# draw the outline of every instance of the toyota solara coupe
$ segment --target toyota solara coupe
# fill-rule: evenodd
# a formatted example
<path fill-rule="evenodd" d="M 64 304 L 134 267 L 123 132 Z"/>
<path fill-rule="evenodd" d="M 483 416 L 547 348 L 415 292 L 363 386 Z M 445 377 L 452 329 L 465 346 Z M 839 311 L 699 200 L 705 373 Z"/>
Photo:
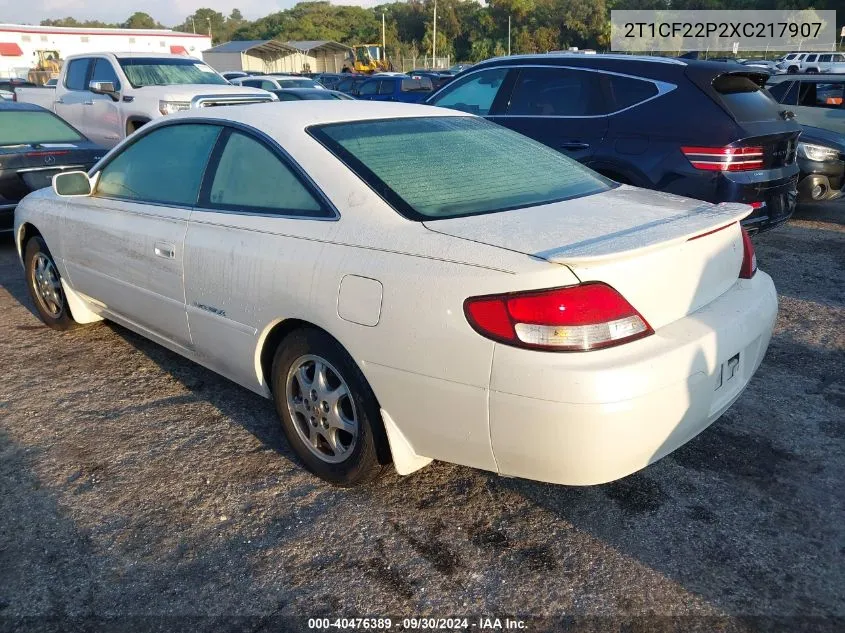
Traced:
<path fill-rule="evenodd" d="M 778 307 L 771 277 L 757 270 L 753 247 L 738 223 L 752 208 L 739 204 L 716 205 L 616 184 L 538 142 L 472 115 L 418 105 L 322 101 L 213 108 L 171 115 L 144 127 L 105 156 L 91 171 L 56 175 L 52 187 L 28 195 L 16 211 L 15 236 L 32 299 L 45 324 L 60 330 L 108 318 L 275 401 L 285 436 L 308 470 L 335 484 L 354 485 L 373 479 L 392 461 L 400 475 L 410 473 L 437 459 L 513 476 L 571 485 L 595 484 L 621 478 L 663 457 L 705 429 L 737 399 L 764 357 Z"/>

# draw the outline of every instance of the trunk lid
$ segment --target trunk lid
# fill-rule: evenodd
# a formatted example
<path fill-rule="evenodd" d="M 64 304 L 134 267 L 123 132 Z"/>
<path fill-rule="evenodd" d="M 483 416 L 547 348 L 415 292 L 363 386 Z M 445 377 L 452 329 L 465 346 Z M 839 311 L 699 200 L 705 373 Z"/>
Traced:
<path fill-rule="evenodd" d="M 427 228 L 436 232 L 521 253 L 567 267 L 582 281 L 602 281 L 614 287 L 638 310 L 655 329 L 698 310 L 728 290 L 737 280 L 743 256 L 743 245 L 738 221 L 750 213 L 751 208 L 741 204 L 711 204 L 664 193 L 645 190 L 623 185 L 613 190 L 575 200 L 499 213 L 425 222 Z"/>

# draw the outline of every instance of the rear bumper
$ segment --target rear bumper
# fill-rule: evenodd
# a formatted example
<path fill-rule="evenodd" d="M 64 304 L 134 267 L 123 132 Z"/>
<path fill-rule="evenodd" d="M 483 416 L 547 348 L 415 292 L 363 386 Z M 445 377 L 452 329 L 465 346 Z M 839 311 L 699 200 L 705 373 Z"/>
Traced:
<path fill-rule="evenodd" d="M 489 405 L 491 445 L 500 473 L 559 484 L 588 485 L 611 481 L 635 472 L 675 450 L 709 426 L 738 398 L 760 363 L 767 349 L 777 312 L 777 298 L 771 277 L 759 271 L 752 280 L 740 280 L 724 295 L 698 311 L 663 328 L 646 339 L 612 349 L 584 354 L 559 354 L 527 351 L 497 344 L 494 358 Z"/>

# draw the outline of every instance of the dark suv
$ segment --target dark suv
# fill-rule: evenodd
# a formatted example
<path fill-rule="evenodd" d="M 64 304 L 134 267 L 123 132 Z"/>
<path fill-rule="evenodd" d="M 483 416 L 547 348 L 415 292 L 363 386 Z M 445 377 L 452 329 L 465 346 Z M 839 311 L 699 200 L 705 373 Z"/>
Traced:
<path fill-rule="evenodd" d="M 790 119 L 792 115 L 763 89 L 769 74 L 752 68 L 703 61 L 616 55 L 547 54 L 497 58 L 475 65 L 428 98 L 425 103 L 475 113 L 545 143 L 617 181 L 713 202 L 735 201 L 750 204 L 756 210 L 742 222 L 750 232 L 768 229 L 788 219 L 795 208 L 797 175 L 796 146 L 801 127 Z"/>

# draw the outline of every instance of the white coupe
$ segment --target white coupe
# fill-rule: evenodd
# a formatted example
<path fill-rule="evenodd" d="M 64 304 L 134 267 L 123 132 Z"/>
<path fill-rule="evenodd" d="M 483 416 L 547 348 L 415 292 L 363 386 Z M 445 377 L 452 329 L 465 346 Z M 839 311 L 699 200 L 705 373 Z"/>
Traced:
<path fill-rule="evenodd" d="M 172 115 L 147 125 L 114 149 L 90 171 L 58 174 L 50 188 L 30 194 L 16 210 L 15 235 L 31 296 L 44 322 L 58 330 L 109 318 L 275 401 L 285 435 L 307 469 L 334 484 L 355 485 L 375 478 L 391 461 L 400 474 L 410 473 L 437 459 L 513 476 L 572 485 L 605 483 L 639 470 L 682 445 L 711 424 L 738 398 L 764 356 L 778 308 L 771 278 L 757 269 L 752 244 L 738 223 L 751 209 L 741 204 L 716 205 L 616 184 L 541 144 L 475 116 L 419 105 L 323 101 L 211 108 Z"/>

